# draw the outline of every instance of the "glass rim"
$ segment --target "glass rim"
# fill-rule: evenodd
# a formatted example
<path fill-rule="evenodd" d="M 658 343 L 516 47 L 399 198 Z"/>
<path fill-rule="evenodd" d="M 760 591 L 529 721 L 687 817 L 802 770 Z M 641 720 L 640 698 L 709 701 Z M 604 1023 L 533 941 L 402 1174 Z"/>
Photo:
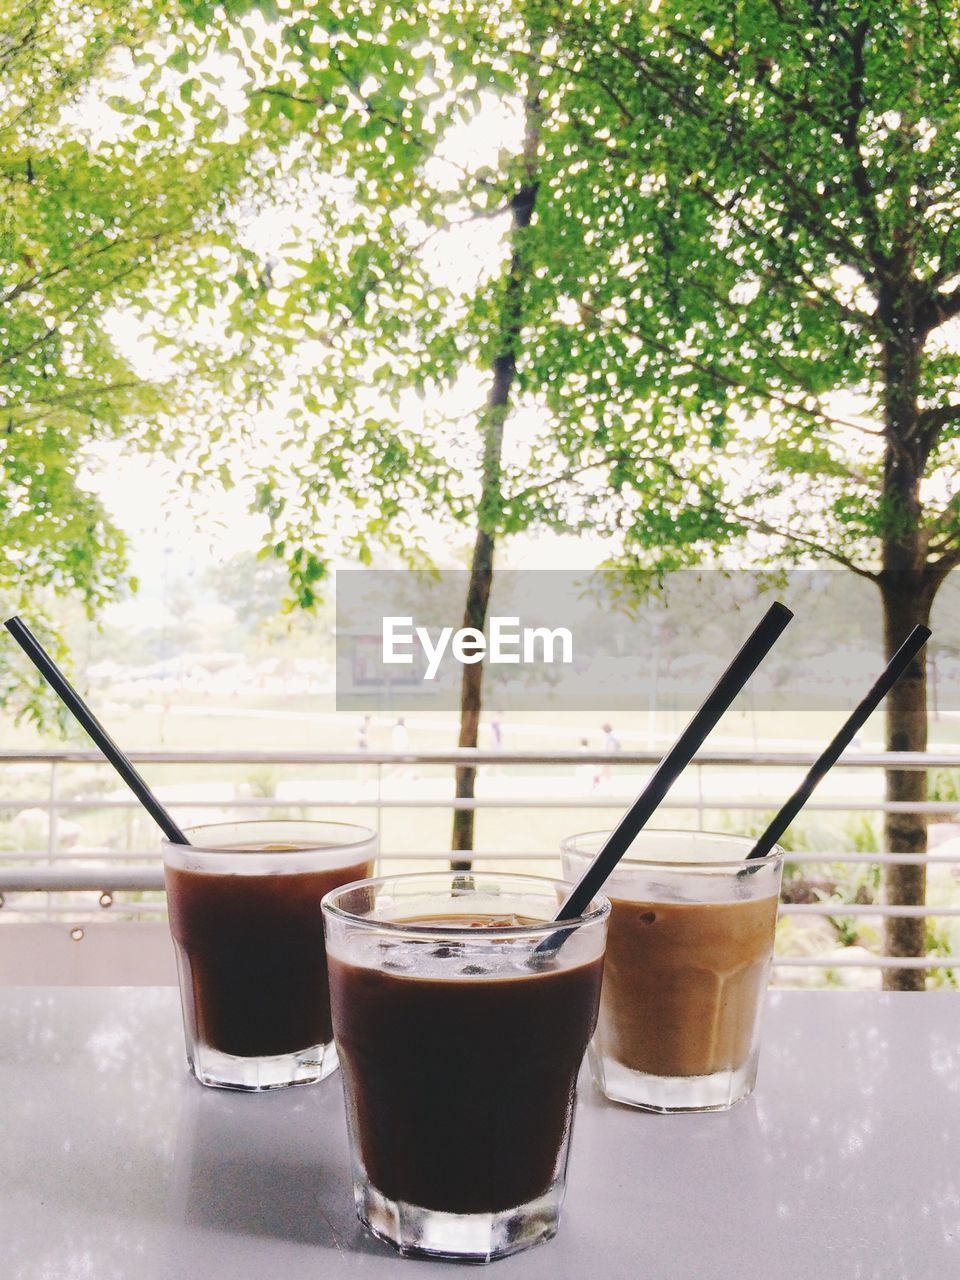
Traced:
<path fill-rule="evenodd" d="M 777 843 L 763 857 L 754 859 L 744 856 L 737 858 L 704 860 L 673 860 L 669 858 L 644 858 L 624 854 L 610 873 L 609 880 L 623 867 L 660 867 L 672 870 L 689 869 L 699 870 L 710 869 L 741 869 L 751 867 L 758 870 L 763 866 L 784 861 L 786 851 Z M 704 837 L 724 843 L 746 845 L 752 848 L 756 843 L 756 837 L 738 835 L 734 833 L 672 828 L 659 828 L 642 830 L 635 839 L 647 836 L 679 836 L 696 839 Z M 594 837 L 602 842 L 611 834 L 612 828 L 578 833 L 561 839 L 560 850 L 562 855 L 570 854 L 590 861 L 596 855 L 573 847 L 574 842 Z"/>
<path fill-rule="evenodd" d="M 602 892 L 594 895 L 586 911 L 574 919 L 562 921 L 551 920 L 529 925 L 507 925 L 485 928 L 444 924 L 440 925 L 411 924 L 356 915 L 339 907 L 333 900 L 339 896 L 362 887 L 376 887 L 391 883 L 408 883 L 419 880 L 437 884 L 448 883 L 454 877 L 473 876 L 493 878 L 510 883 L 531 883 L 541 887 L 570 889 L 574 886 L 563 879 L 512 872 L 433 872 L 405 873 L 368 877 L 339 886 L 327 892 L 321 900 L 321 910 L 335 918 L 355 926 L 409 936 L 478 938 L 493 934 L 515 938 L 548 936 L 562 929 L 575 929 L 605 919 L 611 908 L 609 900 Z"/>
<path fill-rule="evenodd" d="M 358 824 L 326 819 L 284 819 L 241 819 L 191 825 L 183 828 L 183 833 L 189 837 L 193 834 L 220 830 L 231 827 L 260 828 L 327 827 L 355 834 L 350 838 L 338 839 L 331 843 L 321 843 L 283 850 L 283 856 L 296 859 L 298 855 L 308 856 L 339 850 L 359 850 L 377 840 L 377 832 L 372 828 Z M 161 843 L 162 847 L 177 850 L 183 850 L 185 854 L 241 855 L 264 853 L 269 851 L 253 849 L 237 849 L 229 845 L 184 844 L 164 838 Z"/>

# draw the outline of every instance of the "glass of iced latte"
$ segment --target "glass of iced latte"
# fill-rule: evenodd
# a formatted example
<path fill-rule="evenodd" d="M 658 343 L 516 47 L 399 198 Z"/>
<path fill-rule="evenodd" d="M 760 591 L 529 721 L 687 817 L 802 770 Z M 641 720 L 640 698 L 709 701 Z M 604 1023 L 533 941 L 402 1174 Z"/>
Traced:
<path fill-rule="evenodd" d="M 783 856 L 777 847 L 763 859 L 746 861 L 753 840 L 733 836 L 683 831 L 643 831 L 603 887 L 612 904 L 598 1025 L 589 1052 L 596 1085 L 612 1100 L 659 1112 L 724 1110 L 751 1093 L 757 1077 L 761 1019 L 773 951 Z M 607 838 L 606 831 L 573 836 L 562 843 L 565 879 L 576 881 Z"/>

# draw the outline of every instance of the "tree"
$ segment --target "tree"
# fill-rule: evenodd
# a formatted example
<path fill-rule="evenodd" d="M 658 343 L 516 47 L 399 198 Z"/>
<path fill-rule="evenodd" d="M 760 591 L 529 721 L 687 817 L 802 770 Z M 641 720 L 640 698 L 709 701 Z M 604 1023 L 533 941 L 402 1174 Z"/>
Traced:
<path fill-rule="evenodd" d="M 958 18 L 936 1 L 748 0 L 634 7 L 614 0 L 595 11 L 584 6 L 330 2 L 283 11 L 252 3 L 273 25 L 244 55 L 250 83 L 247 129 L 286 165 L 299 197 L 297 243 L 284 252 L 284 282 L 237 307 L 235 320 L 255 345 L 302 357 L 290 387 L 296 404 L 281 464 L 262 475 L 257 501 L 274 525 L 272 552 L 287 561 L 297 599 L 310 607 L 325 573 L 325 527 L 341 515 L 340 540 L 367 563 L 377 542 L 416 556 L 414 509 L 478 525 L 492 541 L 533 524 L 606 528 L 624 563 L 663 569 L 761 546 L 781 562 L 833 562 L 877 584 L 883 602 L 887 651 L 930 611 L 939 586 L 960 558 L 960 505 L 951 484 L 960 407 L 950 396 L 959 370 L 948 327 L 960 310 L 957 230 Z M 442 393 L 510 364 L 510 412 L 536 406 L 546 421 L 521 462 L 495 466 L 505 404 L 479 396 L 466 424 L 477 465 L 462 484 L 451 459 L 462 445 Z M 520 128 L 494 158 L 477 159 L 456 130 L 510 105 L 519 121 L 524 97 L 536 103 L 535 193 L 528 226 L 517 225 L 515 199 L 532 184 Z M 496 260 L 464 285 L 445 277 L 430 261 L 448 236 L 499 221 L 508 234 Z M 919 662 L 887 703 L 887 746 L 921 751 L 926 743 L 924 667 Z M 893 812 L 886 821 L 887 847 L 910 854 L 926 847 L 923 819 Z M 891 903 L 923 902 L 923 868 L 891 867 L 885 881 Z M 922 922 L 890 920 L 885 945 L 893 955 L 922 952 Z M 887 796 L 895 801 L 922 799 L 924 775 L 891 769 Z M 516 259 L 524 276 L 519 331 L 511 337 L 511 287 Z M 891 981 L 909 987 L 923 975 L 898 972 Z"/>
<path fill-rule="evenodd" d="M 679 488 L 690 552 L 705 555 L 759 533 L 780 559 L 837 564 L 876 583 L 882 599 L 885 649 L 890 654 L 915 623 L 928 621 L 938 589 L 960 559 L 960 494 L 956 489 L 959 360 L 952 321 L 960 312 L 960 20 L 942 3 L 748 0 L 733 4 L 664 1 L 649 10 L 613 2 L 597 10 L 556 11 L 553 68 L 566 119 L 580 134 L 575 160 L 553 169 L 549 196 L 539 202 L 543 239 L 564 247 L 553 259 L 554 289 L 576 313 L 564 339 L 529 340 L 533 379 L 544 388 L 558 423 L 557 448 L 572 469 L 604 465 L 621 501 L 606 508 L 612 530 L 622 531 L 628 561 L 654 561 Z M 927 742 L 925 665 L 917 661 L 886 702 L 886 747 L 895 751 L 923 751 Z M 892 811 L 885 819 L 886 848 L 912 854 L 926 849 L 924 817 Z M 889 866 L 884 879 L 888 902 L 917 905 L 925 900 L 923 867 Z M 922 919 L 888 919 L 884 946 L 893 955 L 924 954 Z M 925 797 L 925 774 L 892 769 L 887 774 L 887 799 L 916 802 Z M 922 987 L 920 971 L 896 970 L 884 976 L 888 986 Z M 561 134 L 547 123 L 543 147 L 556 157 Z"/>
<path fill-rule="evenodd" d="M 523 133 L 518 185 L 510 201 L 510 254 L 500 286 L 498 325 L 499 337 L 492 363 L 490 385 L 480 425 L 482 442 L 481 482 L 463 625 L 483 633 L 488 616 L 497 535 L 502 530 L 504 430 L 513 404 L 518 364 L 523 354 L 522 344 L 531 267 L 529 232 L 536 204 L 542 108 L 538 58 L 543 35 L 536 29 L 526 34 L 530 57 L 524 82 Z M 483 663 L 463 665 L 458 748 L 477 748 L 482 700 Z M 455 809 L 451 847 L 456 852 L 473 850 L 475 809 Z M 458 799 L 475 797 L 476 769 L 470 764 L 456 766 L 455 792 Z M 470 870 L 470 860 L 453 860 L 453 870 Z"/>
<path fill-rule="evenodd" d="M 0 510 L 4 531 L 0 592 L 8 607 L 42 615 L 54 595 L 78 597 L 91 612 L 118 591 L 125 575 L 124 539 L 82 477 L 92 443 L 121 438 L 133 448 L 181 448 L 187 472 L 219 468 L 220 460 L 210 438 L 230 403 L 237 405 L 236 351 L 201 335 L 191 321 L 239 291 L 232 278 L 248 260 L 238 229 L 240 201 L 248 210 L 266 184 L 248 140 L 228 137 L 229 118 L 221 102 L 224 63 L 199 65 L 187 76 L 183 42 L 198 34 L 185 5 L 100 0 L 81 9 L 65 0 L 38 0 L 28 5 L 4 4 L 0 13 L 0 188 Z M 48 705 L 35 685 L 23 686 L 5 648 L 0 659 L 0 697 L 14 700 L 40 718 Z M 144 370 L 130 355 L 123 338 L 132 326 L 166 355 Z"/>
<path fill-rule="evenodd" d="M 342 515 L 340 547 L 369 564 L 372 544 L 394 548 L 410 562 L 418 562 L 418 521 L 425 513 L 471 526 L 474 533 L 464 623 L 481 630 L 486 618 L 498 541 L 537 522 L 560 525 L 556 494 L 540 494 L 534 451 L 525 464 L 504 465 L 504 431 L 510 414 L 534 402 L 523 384 L 523 342 L 528 309 L 536 295 L 534 229 L 542 103 L 536 52 L 544 38 L 539 3 L 519 4 L 514 12 L 481 2 L 466 10 L 437 4 L 333 4 L 297 10 L 281 22 L 281 40 L 253 51 L 250 126 L 270 149 L 285 151 L 306 194 L 286 283 L 242 322 L 257 338 L 289 355 L 306 332 L 323 346 L 296 378 L 294 411 L 281 465 L 258 477 L 259 502 L 275 529 L 271 551 L 287 562 L 298 602 L 313 607 L 332 545 L 316 531 L 330 524 L 331 507 Z M 503 236 L 485 269 L 465 289 L 445 279 L 429 257 L 439 238 L 497 219 Z M 461 160 L 457 133 L 505 104 L 514 109 L 518 139 L 486 163 Z M 482 664 L 464 666 L 459 746 L 476 747 L 482 701 Z M 442 397 L 472 378 L 470 406 L 457 439 Z M 453 849 L 473 849 L 473 812 L 460 810 L 454 815 Z M 456 796 L 473 797 L 476 771 L 466 764 L 456 772 Z M 411 394 L 436 401 L 438 408 L 411 411 Z M 519 93 L 511 41 L 524 55 Z M 452 449 L 467 461 L 468 475 L 459 475 Z"/>

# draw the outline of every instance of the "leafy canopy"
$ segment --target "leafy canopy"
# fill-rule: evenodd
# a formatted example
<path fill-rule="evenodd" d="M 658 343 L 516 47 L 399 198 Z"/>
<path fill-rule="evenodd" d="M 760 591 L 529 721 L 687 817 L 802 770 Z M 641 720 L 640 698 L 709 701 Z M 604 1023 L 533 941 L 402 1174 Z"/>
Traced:
<path fill-rule="evenodd" d="M 200 467 L 212 465 L 209 434 L 221 420 L 237 350 L 221 340 L 193 336 L 191 323 L 236 291 L 230 279 L 247 258 L 235 215 L 240 201 L 255 202 L 268 187 L 250 139 L 234 128 L 222 103 L 229 65 L 206 56 L 189 77 L 183 74 L 183 40 L 194 27 L 178 5 L 97 0 L 80 6 L 62 0 L 0 3 L 0 189 L 0 511 L 4 532 L 0 590 L 7 612 L 19 607 L 36 619 L 56 594 L 79 597 L 91 611 L 118 591 L 124 575 L 124 540 L 83 478 L 83 465 L 96 441 L 117 439 L 139 448 L 178 447 Z M 132 329 L 157 351 L 165 341 L 169 354 L 143 365 L 132 357 L 127 336 Z M 18 682 L 4 655 L 0 685 L 9 695 Z"/>
<path fill-rule="evenodd" d="M 662 565 L 693 562 L 751 534 L 781 555 L 834 559 L 870 573 L 901 517 L 884 491 L 887 419 L 896 396 L 913 396 L 923 488 L 922 532 L 935 563 L 960 537 L 950 478 L 958 461 L 952 388 L 960 371 L 948 324 L 957 311 L 958 18 L 944 5 L 820 0 L 581 5 L 397 4 L 266 6 L 272 39 L 251 46 L 248 122 L 299 183 L 302 216 L 280 288 L 245 318 L 263 340 L 293 351 L 310 337 L 283 463 L 265 477 L 261 500 L 277 526 L 276 554 L 316 552 L 329 503 L 347 502 L 365 517 L 357 540 L 361 559 L 370 559 L 369 537 L 410 547 L 412 506 L 442 507 L 467 523 L 476 517 L 476 468 L 459 484 L 448 463 L 480 452 L 470 412 L 453 422 L 445 390 L 478 387 L 497 350 L 510 204 L 519 186 L 517 130 L 483 156 L 474 141 L 500 112 L 517 125 L 527 76 L 538 78 L 541 114 L 536 211 L 528 236 L 516 407 L 528 424 L 506 468 L 498 522 L 503 533 L 541 522 L 568 528 L 600 526 L 628 559 Z M 501 232 L 476 273 L 453 269 L 467 226 Z M 908 331 L 919 339 L 918 374 L 910 386 L 890 362 L 891 340 Z M 535 52 L 528 33 L 532 23 L 547 35 Z"/>

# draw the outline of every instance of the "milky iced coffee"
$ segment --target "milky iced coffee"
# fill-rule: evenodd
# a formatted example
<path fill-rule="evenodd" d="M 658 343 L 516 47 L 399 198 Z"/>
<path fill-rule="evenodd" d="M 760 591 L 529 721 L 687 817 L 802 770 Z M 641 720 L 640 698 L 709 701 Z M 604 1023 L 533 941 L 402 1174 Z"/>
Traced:
<path fill-rule="evenodd" d="M 711 833 L 642 831 L 604 887 L 611 904 L 600 1014 L 589 1056 L 595 1080 L 608 1098 L 659 1112 L 725 1109 L 750 1093 L 756 1081 L 761 1018 L 772 957 L 782 865 L 780 849 L 758 861 L 745 861 L 753 841 Z M 577 880 L 606 838 L 606 832 L 573 837 L 563 843 L 565 879 Z"/>

